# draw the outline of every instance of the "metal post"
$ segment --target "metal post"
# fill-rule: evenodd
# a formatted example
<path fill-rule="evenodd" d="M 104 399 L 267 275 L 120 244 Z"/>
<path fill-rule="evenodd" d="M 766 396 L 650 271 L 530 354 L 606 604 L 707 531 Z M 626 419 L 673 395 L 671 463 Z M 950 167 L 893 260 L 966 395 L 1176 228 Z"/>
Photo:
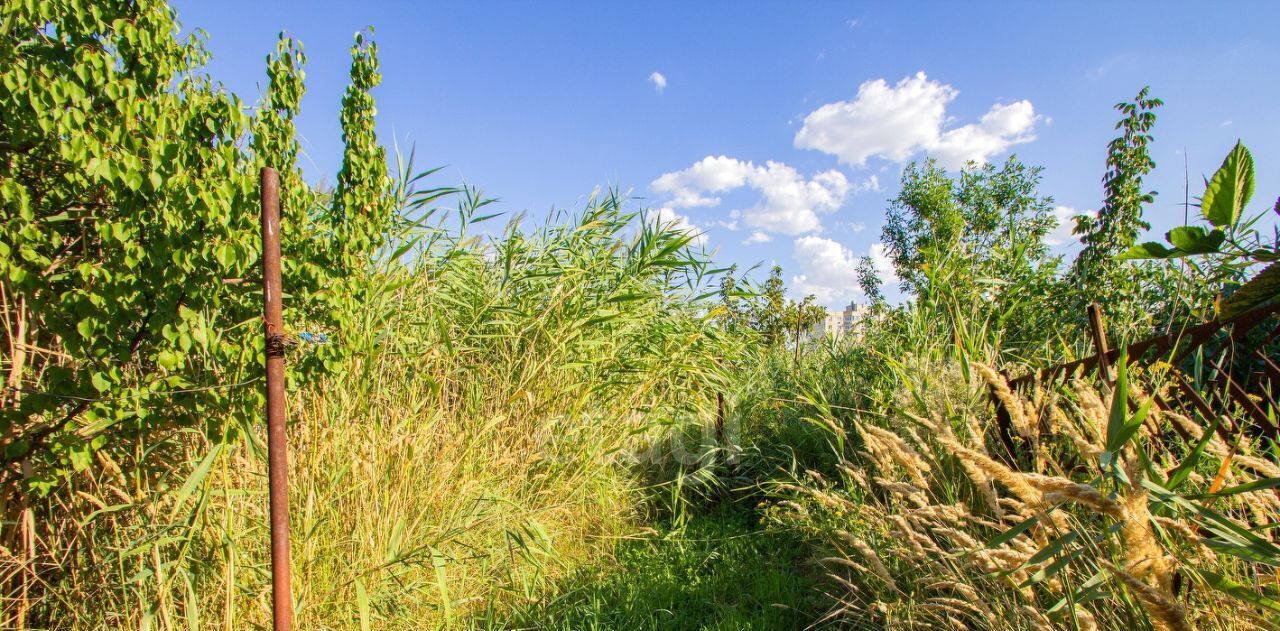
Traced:
<path fill-rule="evenodd" d="M 282 286 L 281 281 L 279 175 L 274 169 L 265 166 L 261 171 L 261 208 L 263 247 L 263 273 L 266 381 L 266 406 L 268 433 L 269 492 L 273 614 L 275 631 L 290 631 L 292 627 L 290 572 L 290 539 L 289 535 L 284 357 L 285 342 L 282 319 Z"/>
<path fill-rule="evenodd" d="M 1087 308 L 1089 323 L 1095 348 L 1098 355 L 1098 368 L 1102 377 L 1105 388 L 1109 390 L 1114 380 L 1109 359 L 1109 353 L 1102 313 L 1097 303 L 1090 303 Z"/>

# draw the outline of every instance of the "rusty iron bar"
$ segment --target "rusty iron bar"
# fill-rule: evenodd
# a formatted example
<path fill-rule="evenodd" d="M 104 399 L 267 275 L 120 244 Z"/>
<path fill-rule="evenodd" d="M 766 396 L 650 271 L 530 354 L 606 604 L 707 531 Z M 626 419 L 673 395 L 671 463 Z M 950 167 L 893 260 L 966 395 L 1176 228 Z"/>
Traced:
<path fill-rule="evenodd" d="M 1247 413 L 1270 440 L 1274 443 L 1280 438 L 1280 428 L 1277 427 L 1256 402 L 1249 398 L 1247 391 L 1225 370 L 1223 358 L 1219 357 L 1211 365 L 1223 382 L 1229 396 Z"/>
<path fill-rule="evenodd" d="M 1262 361 L 1264 367 L 1264 371 L 1272 385 L 1273 388 L 1280 386 L 1280 367 L 1270 358 L 1259 349 L 1255 349 L 1254 353 L 1256 357 Z"/>
<path fill-rule="evenodd" d="M 1090 303 L 1087 308 L 1088 319 L 1096 354 L 1099 358 L 1098 363 L 1098 368 L 1103 381 L 1104 388 L 1110 390 L 1114 380 L 1109 357 L 1109 351 L 1104 321 L 1100 306 L 1096 303 Z"/>
<path fill-rule="evenodd" d="M 1170 363 L 1176 363 L 1205 342 L 1215 333 L 1229 325 L 1234 325 L 1232 338 L 1236 339 L 1265 321 L 1269 317 L 1280 312 L 1280 303 L 1258 308 L 1226 320 L 1217 320 L 1187 327 L 1177 332 L 1146 339 L 1128 346 L 1128 357 L 1131 362 L 1137 360 L 1154 347 L 1157 356 L 1165 354 L 1184 340 L 1188 341 L 1184 349 Z M 1104 357 L 1095 354 L 1084 358 L 1051 366 L 1010 380 L 1010 387 L 1019 387 L 1034 382 L 1037 378 L 1046 382 L 1060 375 L 1068 375 L 1083 367 L 1086 372 L 1092 369 Z M 1105 356 L 1106 361 L 1114 363 L 1119 359 L 1119 350 L 1109 350 Z"/>
<path fill-rule="evenodd" d="M 1172 374 L 1182 392 L 1206 421 L 1211 423 L 1217 415 L 1209 404 L 1195 387 L 1179 372 L 1173 370 Z M 1218 423 L 1218 434 L 1225 444 L 1230 444 L 1232 436 L 1235 432 L 1235 424 L 1229 416 L 1223 415 L 1225 423 Z"/>
<path fill-rule="evenodd" d="M 288 496 L 284 358 L 285 336 L 282 319 L 282 297 L 280 235 L 280 184 L 278 172 L 269 167 L 261 169 L 261 212 L 263 247 L 262 263 L 263 273 L 266 388 L 266 403 L 268 451 L 272 592 L 274 631 L 290 631 L 292 627 L 292 614 Z"/>
<path fill-rule="evenodd" d="M 1154 408 L 1162 412 L 1176 412 L 1175 408 L 1157 391 L 1152 396 L 1154 403 Z M 1187 444 L 1195 444 L 1195 438 L 1185 429 L 1179 423 L 1169 423 L 1174 430 Z"/>

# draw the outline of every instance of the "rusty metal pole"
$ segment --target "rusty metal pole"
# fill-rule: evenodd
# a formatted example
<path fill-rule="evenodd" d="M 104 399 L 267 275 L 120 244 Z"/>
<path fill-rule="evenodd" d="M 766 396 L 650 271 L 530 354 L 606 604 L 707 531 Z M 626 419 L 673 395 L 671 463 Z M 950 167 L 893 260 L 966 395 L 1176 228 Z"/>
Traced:
<path fill-rule="evenodd" d="M 266 385 L 266 405 L 268 437 L 269 491 L 273 617 L 275 631 L 290 631 L 292 627 L 290 572 L 290 539 L 289 535 L 284 356 L 285 342 L 282 319 L 282 285 L 281 281 L 279 175 L 274 169 L 265 166 L 261 171 L 261 216 L 262 220 Z"/>
<path fill-rule="evenodd" d="M 1114 380 L 1109 359 L 1109 350 L 1106 335 L 1105 326 L 1100 308 L 1097 303 L 1092 303 L 1086 308 L 1095 349 L 1098 354 L 1098 366 L 1105 388 L 1109 390 Z"/>

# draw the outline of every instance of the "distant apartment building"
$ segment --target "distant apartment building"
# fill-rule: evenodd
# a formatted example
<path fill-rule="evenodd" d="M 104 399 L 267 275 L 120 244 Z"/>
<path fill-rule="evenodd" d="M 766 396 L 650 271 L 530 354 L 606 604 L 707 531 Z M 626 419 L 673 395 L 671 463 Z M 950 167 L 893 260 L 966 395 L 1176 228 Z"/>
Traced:
<path fill-rule="evenodd" d="M 808 336 L 809 340 L 819 340 L 827 338 L 839 338 L 851 333 L 856 333 L 862 320 L 870 311 L 869 305 L 860 305 L 855 302 L 850 302 L 842 311 L 829 312 L 823 320 L 815 324 L 810 330 Z"/>

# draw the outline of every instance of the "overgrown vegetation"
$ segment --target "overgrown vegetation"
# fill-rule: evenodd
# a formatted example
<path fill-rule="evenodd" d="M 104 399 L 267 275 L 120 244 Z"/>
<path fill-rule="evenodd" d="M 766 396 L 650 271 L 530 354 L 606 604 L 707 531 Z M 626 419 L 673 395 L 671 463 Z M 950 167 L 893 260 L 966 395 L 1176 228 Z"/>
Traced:
<path fill-rule="evenodd" d="M 1257 414 L 1275 423 L 1273 382 L 1255 377 L 1278 352 L 1268 326 L 1237 337 L 1221 331 L 1198 352 L 1116 362 L 1113 382 L 1085 372 L 1014 388 L 1010 379 L 1093 352 L 1084 306 L 1100 302 L 1114 346 L 1274 304 L 1278 239 L 1260 232 L 1269 209 L 1249 215 L 1256 175 L 1251 154 L 1239 143 L 1205 185 L 1201 225 L 1174 228 L 1163 243 L 1140 243 L 1158 101 L 1145 89 L 1123 104 L 1103 176 L 1103 211 L 1076 221 L 1085 252 L 1070 265 L 1046 247 L 1054 201 L 1040 190 L 1041 170 L 1016 159 L 949 172 L 929 161 L 906 168 L 882 235 L 908 300 L 889 305 L 870 259 L 856 273 L 872 308 L 854 334 L 809 342 L 803 333 L 826 316 L 813 299 L 789 300 L 777 266 L 759 286 L 735 268 L 717 269 L 686 231 L 649 221 L 613 191 L 539 222 L 511 216 L 503 229 L 479 190 L 432 185 L 438 176 L 383 148 L 374 131 L 374 89 L 381 80 L 372 33 L 357 34 L 342 112 L 344 159 L 333 189 L 308 185 L 298 167 L 296 131 L 305 58 L 298 43 L 283 37 L 266 61 L 267 91 L 249 110 L 201 70 L 207 56 L 198 37 L 179 41 L 175 13 L 159 0 L 104 5 L 64 1 L 8 3 L 0 17 L 0 306 L 4 319 L 0 587 L 6 628 L 269 628 L 270 605 L 261 396 L 256 171 L 266 164 L 281 170 L 283 183 L 286 324 L 300 341 L 289 352 L 294 606 L 298 628 L 1049 628 L 1258 629 L 1280 623 L 1277 449 Z M 1170 386 L 1181 378 L 1213 407 L 1209 413 Z M 1241 383 L 1255 394 L 1251 407 L 1226 393 Z"/>
<path fill-rule="evenodd" d="M 1280 595 L 1274 580 L 1280 553 L 1274 538 L 1280 470 L 1268 427 L 1276 422 L 1271 382 L 1254 376 L 1278 349 L 1264 334 L 1222 334 L 1197 353 L 1180 352 L 1178 343 L 1131 370 L 1121 353 L 1114 383 L 1080 372 L 1014 389 L 1009 377 L 1093 352 L 1090 331 L 1084 325 L 1086 300 L 1113 301 L 1107 313 L 1150 316 L 1115 322 L 1112 341 L 1124 342 L 1236 315 L 1276 299 L 1272 266 L 1278 242 L 1256 231 L 1264 214 L 1246 216 L 1255 174 L 1249 152 L 1239 143 L 1207 184 L 1200 211 L 1213 228 L 1179 227 L 1167 234 L 1172 248 L 1156 243 L 1132 245 L 1147 195 L 1134 198 L 1126 210 L 1079 222 L 1088 243 L 1109 244 L 1094 273 L 1087 260 L 1062 273 L 1058 260 L 1026 247 L 1002 267 L 1001 258 L 1024 235 L 1043 229 L 1034 173 L 1012 160 L 1002 170 L 972 166 L 955 179 L 930 165 L 908 169 L 885 231 L 897 269 L 915 300 L 871 319 L 857 341 L 815 350 L 805 371 L 779 373 L 769 387 L 791 392 L 789 408 L 767 405 L 778 390 L 764 389 L 751 416 L 792 432 L 766 440 L 797 447 L 771 457 L 788 474 L 766 478 L 774 524 L 807 531 L 835 601 L 823 621 L 856 628 L 1153 629 L 1262 629 L 1276 626 Z M 1154 116 L 1131 130 L 1134 113 L 1151 108 L 1145 89 L 1135 102 L 1118 106 L 1126 116 L 1109 164 L 1107 195 L 1131 198 L 1150 166 L 1146 159 L 1117 159 L 1117 148 L 1141 152 L 1130 136 L 1151 131 Z M 1171 389 L 1182 378 L 1214 405 L 1202 407 L 1187 392 Z M 1253 388 L 1257 395 L 1247 401 L 1225 394 L 1231 388 Z M 997 175 L 1013 174 L 1018 186 L 1006 187 Z M 998 407 L 1008 412 L 1007 429 L 995 418 Z M 1136 268 L 1124 259 L 1157 259 Z M 1172 261 L 1199 255 L 1182 269 Z M 1003 200 L 986 207 L 970 200 Z"/>

